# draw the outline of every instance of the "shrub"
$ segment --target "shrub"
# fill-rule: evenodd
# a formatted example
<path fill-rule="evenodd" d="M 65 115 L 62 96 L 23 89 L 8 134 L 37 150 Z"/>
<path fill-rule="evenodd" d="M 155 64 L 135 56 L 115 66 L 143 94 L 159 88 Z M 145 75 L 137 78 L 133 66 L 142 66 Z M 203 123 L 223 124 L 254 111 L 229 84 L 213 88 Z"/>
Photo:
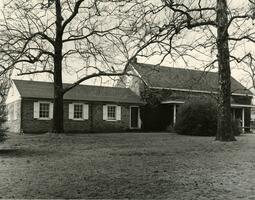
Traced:
<path fill-rule="evenodd" d="M 0 102 L 0 142 L 2 142 L 6 140 L 6 133 L 7 129 L 4 126 L 5 121 L 6 123 L 6 107 L 4 103 L 2 102 Z"/>
<path fill-rule="evenodd" d="M 177 120 L 175 127 L 175 131 L 180 134 L 186 135 L 207 136 L 215 136 L 217 131 L 217 107 L 216 102 L 213 101 L 208 99 L 203 98 L 201 99 L 194 99 L 187 102 L 181 106 L 180 107 L 178 111 Z M 240 130 L 237 124 L 234 120 L 234 122 L 232 122 L 232 129 L 235 135 L 240 135 Z"/>

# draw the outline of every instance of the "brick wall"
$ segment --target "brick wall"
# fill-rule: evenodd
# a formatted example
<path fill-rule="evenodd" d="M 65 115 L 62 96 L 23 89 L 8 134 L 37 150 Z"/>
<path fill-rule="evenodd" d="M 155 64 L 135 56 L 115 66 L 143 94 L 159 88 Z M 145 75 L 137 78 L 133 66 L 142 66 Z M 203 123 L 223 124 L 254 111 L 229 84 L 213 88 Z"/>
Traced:
<path fill-rule="evenodd" d="M 38 100 L 28 99 L 23 99 L 22 102 L 22 114 L 21 127 L 24 133 L 43 133 L 47 132 L 51 130 L 52 122 L 52 120 L 44 120 L 34 119 L 34 102 Z"/>
<path fill-rule="evenodd" d="M 91 127 L 91 131 L 96 132 L 112 132 L 128 130 L 129 129 L 130 119 L 129 120 L 130 114 L 129 105 L 125 104 L 119 104 L 117 105 L 121 106 L 121 120 L 119 121 L 107 121 L 103 120 L 103 105 L 106 105 L 102 103 L 93 103 L 92 106 L 89 106 L 93 109 L 89 112 L 91 113 L 90 116 L 92 116 L 93 119 L 90 121 L 92 122 Z"/>
<path fill-rule="evenodd" d="M 9 132 L 13 132 L 18 133 L 22 130 L 20 128 L 21 120 L 21 100 L 17 100 L 17 101 L 12 102 L 6 105 L 6 108 L 8 112 L 7 115 L 7 119 L 8 119 L 5 125 L 8 129 Z"/>
<path fill-rule="evenodd" d="M 65 132 L 73 133 L 77 133 L 90 132 L 90 123 L 91 117 L 89 114 L 89 119 L 87 120 L 75 120 L 69 119 L 68 114 L 69 116 L 69 104 L 72 103 L 76 103 L 72 101 L 72 102 L 67 101 L 67 102 L 64 103 L 64 128 Z M 85 102 L 79 102 L 82 103 L 87 103 Z"/>
<path fill-rule="evenodd" d="M 121 121 L 107 121 L 103 120 L 103 105 L 106 105 L 106 103 L 98 102 L 83 102 L 79 101 L 79 103 L 84 103 L 89 104 L 89 120 L 73 120 L 68 118 L 69 110 L 69 103 L 75 103 L 75 101 L 65 101 L 64 106 L 64 126 L 65 132 L 71 133 L 75 132 L 75 133 L 98 132 L 113 132 L 124 131 L 129 129 L 130 121 L 130 104 L 119 104 L 109 103 L 112 104 L 121 106 Z M 22 128 L 25 133 L 39 133 L 50 132 L 52 125 L 52 120 L 46 120 L 34 119 L 33 113 L 34 111 L 34 102 L 38 100 L 35 99 L 27 99 L 23 100 L 22 107 Z"/>

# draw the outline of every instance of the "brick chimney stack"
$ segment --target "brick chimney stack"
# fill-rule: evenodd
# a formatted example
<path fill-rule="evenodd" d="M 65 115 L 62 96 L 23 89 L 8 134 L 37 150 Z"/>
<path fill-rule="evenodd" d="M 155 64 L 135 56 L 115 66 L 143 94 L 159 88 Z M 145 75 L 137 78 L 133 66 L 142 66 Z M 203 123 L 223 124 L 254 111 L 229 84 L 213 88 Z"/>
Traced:
<path fill-rule="evenodd" d="M 136 64 L 137 62 L 137 57 L 133 57 L 130 62 Z"/>

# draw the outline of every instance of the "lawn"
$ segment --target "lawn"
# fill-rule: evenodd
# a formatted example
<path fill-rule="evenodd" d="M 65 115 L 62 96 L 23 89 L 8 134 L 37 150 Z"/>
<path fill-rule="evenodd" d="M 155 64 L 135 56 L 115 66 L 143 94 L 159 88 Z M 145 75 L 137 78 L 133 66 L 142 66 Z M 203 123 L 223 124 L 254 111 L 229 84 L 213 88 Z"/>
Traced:
<path fill-rule="evenodd" d="M 1 145 L 0 156 L 0 198 L 74 198 L 121 199 L 127 198 L 146 199 L 208 199 L 255 199 L 255 135 L 249 134 L 238 137 L 238 141 L 226 143 L 214 141 L 213 137 L 197 137 L 183 136 L 167 133 L 121 133 L 117 134 L 89 134 L 67 135 L 27 135 L 11 136 L 9 140 Z"/>

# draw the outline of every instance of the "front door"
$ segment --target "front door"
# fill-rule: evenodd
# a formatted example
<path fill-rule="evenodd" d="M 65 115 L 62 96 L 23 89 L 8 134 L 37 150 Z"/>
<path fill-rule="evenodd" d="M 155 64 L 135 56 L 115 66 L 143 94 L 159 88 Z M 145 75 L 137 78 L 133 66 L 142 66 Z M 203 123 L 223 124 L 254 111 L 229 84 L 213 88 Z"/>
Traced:
<path fill-rule="evenodd" d="M 139 107 L 130 107 L 130 128 L 134 129 L 139 128 Z"/>

